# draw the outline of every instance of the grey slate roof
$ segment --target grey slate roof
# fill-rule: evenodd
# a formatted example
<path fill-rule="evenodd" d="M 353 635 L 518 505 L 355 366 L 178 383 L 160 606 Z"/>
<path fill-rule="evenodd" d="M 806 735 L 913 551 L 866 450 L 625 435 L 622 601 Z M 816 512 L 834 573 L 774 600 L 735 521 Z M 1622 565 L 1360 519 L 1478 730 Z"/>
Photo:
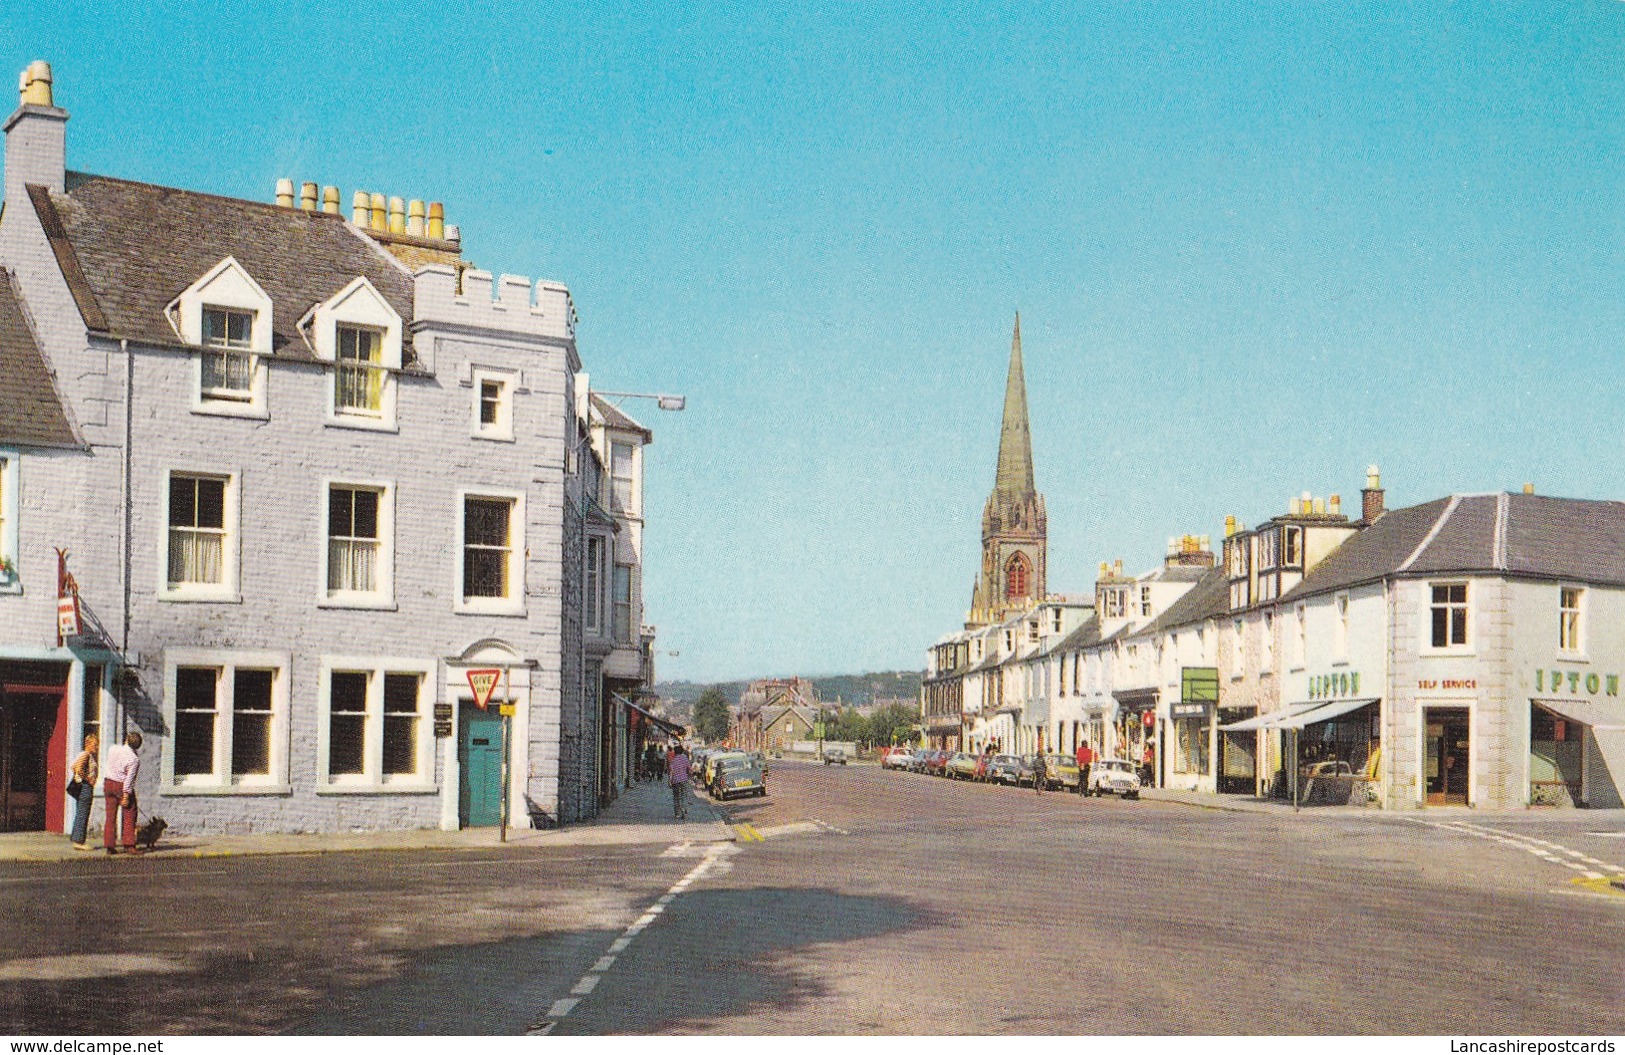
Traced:
<path fill-rule="evenodd" d="M 591 396 L 593 406 L 601 415 L 607 427 L 638 432 L 642 437 L 645 444 L 652 442 L 652 432 L 604 398 L 593 392 Z"/>
<path fill-rule="evenodd" d="M 1153 631 L 1199 623 L 1229 614 L 1229 582 L 1227 573 L 1223 567 L 1198 569 L 1203 573 L 1194 586 L 1154 619 L 1146 629 Z"/>
<path fill-rule="evenodd" d="M 1048 651 L 1052 654 L 1073 651 L 1098 643 L 1100 639 L 1099 635 L 1100 625 L 1098 619 L 1093 615 L 1089 615 L 1081 625 L 1062 639 Z"/>
<path fill-rule="evenodd" d="M 273 355 L 294 359 L 313 359 L 296 325 L 312 305 L 329 299 L 357 276 L 366 276 L 407 324 L 413 319 L 413 280 L 408 271 L 371 240 L 348 227 L 343 217 L 70 171 L 65 194 L 55 195 L 30 187 L 31 198 L 88 328 L 142 343 L 176 344 L 179 340 L 163 314 L 167 304 L 226 256 L 234 257 L 273 300 Z M 403 333 L 403 363 L 413 365 L 409 333 Z"/>
<path fill-rule="evenodd" d="M 0 442 L 34 446 L 76 446 L 77 442 L 25 313 L 10 272 L 0 271 Z"/>
<path fill-rule="evenodd" d="M 1390 512 L 1347 541 L 1285 595 L 1286 599 L 1327 592 L 1389 576 L 1487 572 L 1625 586 L 1625 503 L 1504 493 L 1454 496 Z"/>

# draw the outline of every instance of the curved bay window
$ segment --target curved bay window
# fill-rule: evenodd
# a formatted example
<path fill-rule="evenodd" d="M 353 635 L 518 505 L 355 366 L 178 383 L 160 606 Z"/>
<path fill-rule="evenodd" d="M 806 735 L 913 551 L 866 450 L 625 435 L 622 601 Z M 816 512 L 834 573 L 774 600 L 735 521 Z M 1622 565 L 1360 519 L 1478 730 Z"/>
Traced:
<path fill-rule="evenodd" d="M 1031 564 L 1025 554 L 1018 552 L 1011 557 L 1006 567 L 1006 596 L 1011 599 L 1028 597 L 1031 588 L 1032 576 Z"/>

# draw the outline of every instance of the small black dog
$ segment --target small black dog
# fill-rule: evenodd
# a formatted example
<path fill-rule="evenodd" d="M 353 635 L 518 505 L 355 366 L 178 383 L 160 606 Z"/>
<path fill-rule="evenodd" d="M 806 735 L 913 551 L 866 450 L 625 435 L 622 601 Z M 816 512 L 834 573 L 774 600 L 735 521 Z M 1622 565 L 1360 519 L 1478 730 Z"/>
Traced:
<path fill-rule="evenodd" d="M 151 851 L 169 825 L 162 817 L 152 816 L 138 827 L 136 834 L 136 842 L 138 847 L 145 851 Z"/>

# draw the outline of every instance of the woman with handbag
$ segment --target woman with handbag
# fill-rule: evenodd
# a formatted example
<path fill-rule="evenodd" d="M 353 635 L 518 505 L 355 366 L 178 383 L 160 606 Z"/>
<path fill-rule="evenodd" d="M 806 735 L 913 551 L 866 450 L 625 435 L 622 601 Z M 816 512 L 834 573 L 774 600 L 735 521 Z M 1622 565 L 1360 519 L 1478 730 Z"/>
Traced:
<path fill-rule="evenodd" d="M 98 762 L 99 738 L 95 733 L 84 738 L 84 749 L 75 759 L 71 768 L 72 779 L 66 789 L 76 802 L 76 810 L 70 839 L 75 850 L 88 851 L 93 849 L 87 842 L 89 817 L 93 802 L 96 781 L 98 774 Z"/>

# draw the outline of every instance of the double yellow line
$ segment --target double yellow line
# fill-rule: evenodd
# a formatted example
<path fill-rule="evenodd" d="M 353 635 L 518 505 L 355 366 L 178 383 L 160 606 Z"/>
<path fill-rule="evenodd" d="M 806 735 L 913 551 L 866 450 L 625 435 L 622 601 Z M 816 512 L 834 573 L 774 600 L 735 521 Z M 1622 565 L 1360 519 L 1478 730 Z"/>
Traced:
<path fill-rule="evenodd" d="M 732 825 L 738 842 L 758 842 L 763 841 L 763 836 L 753 825 L 747 822 Z"/>

